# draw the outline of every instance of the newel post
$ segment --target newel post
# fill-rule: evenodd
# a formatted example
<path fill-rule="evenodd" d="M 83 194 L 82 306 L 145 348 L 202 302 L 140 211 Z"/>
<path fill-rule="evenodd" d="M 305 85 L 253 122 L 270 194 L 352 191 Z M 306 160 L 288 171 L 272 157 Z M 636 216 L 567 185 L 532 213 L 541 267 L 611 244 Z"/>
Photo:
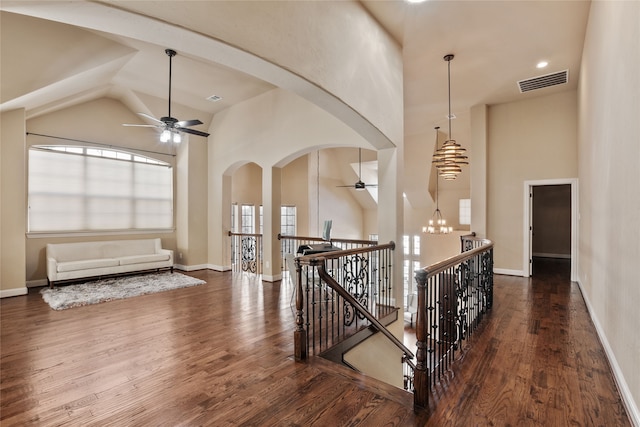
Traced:
<path fill-rule="evenodd" d="M 295 260 L 296 270 L 296 282 L 295 280 L 296 288 L 295 290 L 296 312 L 295 320 L 296 326 L 294 333 L 294 356 L 296 361 L 302 361 L 307 359 L 308 350 L 307 345 L 307 333 L 304 327 L 303 298 L 302 280 L 301 273 L 301 267 L 298 259 Z"/>
<path fill-rule="evenodd" d="M 424 270 L 415 270 L 415 278 L 417 285 L 417 299 L 416 336 L 417 343 L 416 360 L 416 364 L 414 374 L 414 407 L 422 408 L 426 408 L 428 404 L 428 388 L 429 383 L 427 363 L 427 347 L 426 314 L 426 292 L 427 272 Z"/>

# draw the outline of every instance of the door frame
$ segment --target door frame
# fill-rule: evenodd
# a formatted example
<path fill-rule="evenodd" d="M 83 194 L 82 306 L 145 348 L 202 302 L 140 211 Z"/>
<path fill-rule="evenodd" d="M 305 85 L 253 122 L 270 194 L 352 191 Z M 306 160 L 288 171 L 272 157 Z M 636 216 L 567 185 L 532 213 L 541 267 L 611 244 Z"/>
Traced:
<path fill-rule="evenodd" d="M 532 199 L 533 187 L 537 186 L 558 185 L 571 185 L 571 270 L 570 281 L 578 281 L 577 267 L 578 265 L 578 178 L 567 178 L 565 179 L 527 180 L 524 183 L 524 197 L 523 242 L 523 277 L 530 277 L 532 273 L 532 239 L 531 235 L 532 229 L 532 214 L 533 206 Z"/>

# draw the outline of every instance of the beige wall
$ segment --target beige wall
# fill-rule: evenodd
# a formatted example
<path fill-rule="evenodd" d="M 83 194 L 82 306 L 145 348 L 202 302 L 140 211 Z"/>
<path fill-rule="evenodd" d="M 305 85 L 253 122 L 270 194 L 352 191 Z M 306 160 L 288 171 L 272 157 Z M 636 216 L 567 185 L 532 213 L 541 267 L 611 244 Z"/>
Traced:
<path fill-rule="evenodd" d="M 247 204 L 256 206 L 256 217 L 257 219 L 258 214 L 257 208 L 262 204 L 262 168 L 255 163 L 247 163 L 236 170 L 232 176 L 232 203 L 236 203 L 239 206 L 243 204 Z M 256 220 L 255 229 L 258 230 L 258 221 Z"/>
<path fill-rule="evenodd" d="M 177 153 L 176 179 L 177 183 L 175 206 L 176 230 L 176 247 L 174 257 L 175 262 L 181 269 L 190 270 L 206 267 L 208 251 L 207 236 L 207 169 L 207 145 L 205 140 L 196 137 L 189 138 L 189 142 L 184 141 L 178 148 Z"/>
<path fill-rule="evenodd" d="M 309 225 L 308 184 L 308 161 L 307 156 L 302 156 L 292 161 L 282 168 L 281 199 L 283 205 L 296 206 L 297 217 L 296 230 L 297 235 L 304 236 L 310 236 Z"/>
<path fill-rule="evenodd" d="M 224 252 L 227 245 L 224 235 L 228 230 L 223 225 L 229 215 L 223 201 L 227 192 L 231 194 L 231 178 L 227 189 L 221 178 L 214 176 L 223 171 L 231 177 L 236 169 L 244 163 L 253 162 L 262 168 L 283 167 L 293 160 L 309 153 L 315 154 L 316 150 L 332 147 L 370 147 L 367 141 L 347 126 L 320 108 L 291 93 L 278 88 L 223 111 L 215 116 L 210 130 L 209 145 L 209 264 L 215 266 L 225 266 L 228 261 Z M 316 158 L 307 158 L 307 190 L 309 211 L 308 230 L 313 236 L 317 231 L 317 219 L 339 218 L 331 203 L 335 202 L 337 182 L 332 177 L 333 166 L 330 158 L 322 156 L 320 167 L 322 201 L 318 212 L 316 173 L 317 165 Z M 338 211 L 345 214 L 345 224 L 355 224 L 351 217 L 361 215 L 353 212 L 355 204 L 341 201 L 338 208 L 343 209 L 346 203 L 352 204 L 348 209 Z M 363 219 L 359 218 L 357 235 L 361 236 Z M 334 222 L 334 230 L 338 233 L 344 225 Z M 271 186 L 269 182 L 262 181 L 262 186 Z M 352 233 L 352 226 L 343 231 Z"/>
<path fill-rule="evenodd" d="M 343 185 L 337 165 L 339 160 L 340 150 L 330 150 L 320 150 L 320 163 L 319 198 L 316 197 L 318 184 L 315 177 L 310 177 L 309 184 L 311 188 L 309 193 L 313 195 L 308 204 L 312 219 L 310 223 L 314 236 L 321 236 L 324 220 L 332 220 L 332 237 L 337 237 L 351 239 L 363 239 L 364 210 L 354 197 L 355 190 L 338 186 Z M 309 154 L 310 170 L 317 167 L 316 153 Z"/>
<path fill-rule="evenodd" d="M 359 3 L 354 1 L 304 2 L 191 2 L 188 8 L 160 8 L 153 2 L 126 2 L 118 4 L 123 8 L 172 23 L 176 27 L 155 36 L 150 42 L 170 46 L 183 53 L 222 63 L 296 93 L 324 109 L 357 132 L 374 146 L 388 148 L 403 142 L 403 69 L 401 48 L 392 38 Z M 83 19 L 82 25 L 95 26 L 98 30 L 103 24 L 94 12 Z M 130 16 L 121 25 L 142 24 Z M 229 46 L 215 46 L 215 40 L 223 40 Z M 196 34 L 211 36 L 205 43 Z M 181 33 L 179 27 L 187 28 L 194 33 Z M 238 27 L 237 22 L 243 22 L 242 31 Z M 126 29 L 137 33 L 136 28 Z M 97 17 L 90 21 L 91 15 Z"/>
<path fill-rule="evenodd" d="M 640 289 L 637 264 L 640 256 L 640 129 L 640 2 L 592 1 L 583 55 L 579 91 L 579 282 L 596 327 L 607 352 L 618 381 L 619 388 L 636 423 L 640 423 L 640 334 L 637 329 L 640 324 Z"/>
<path fill-rule="evenodd" d="M 0 117 L 0 262 L 0 297 L 26 294 L 25 267 L 26 263 L 25 254 L 25 226 L 26 189 L 25 172 L 26 165 L 25 156 L 25 111 L 21 109 L 3 113 Z"/>
<path fill-rule="evenodd" d="M 578 176 L 577 157 L 577 94 L 574 90 L 551 95 L 537 97 L 522 101 L 490 106 L 488 114 L 488 177 L 487 204 L 488 214 L 487 237 L 495 242 L 494 257 L 495 268 L 518 274 L 523 274 L 524 181 L 567 178 L 574 178 Z"/>

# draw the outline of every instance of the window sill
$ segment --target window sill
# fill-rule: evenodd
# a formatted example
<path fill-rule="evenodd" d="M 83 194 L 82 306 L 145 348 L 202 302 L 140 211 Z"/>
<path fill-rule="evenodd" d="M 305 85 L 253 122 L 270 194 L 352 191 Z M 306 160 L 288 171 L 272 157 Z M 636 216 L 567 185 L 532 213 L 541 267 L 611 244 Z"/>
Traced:
<path fill-rule="evenodd" d="M 82 237 L 109 236 L 134 235 L 159 234 L 167 234 L 174 233 L 176 229 L 172 228 L 173 229 L 155 229 L 133 230 L 124 230 L 102 231 L 98 230 L 92 231 L 71 231 L 49 232 L 27 232 L 25 236 L 29 239 L 46 238 Z"/>

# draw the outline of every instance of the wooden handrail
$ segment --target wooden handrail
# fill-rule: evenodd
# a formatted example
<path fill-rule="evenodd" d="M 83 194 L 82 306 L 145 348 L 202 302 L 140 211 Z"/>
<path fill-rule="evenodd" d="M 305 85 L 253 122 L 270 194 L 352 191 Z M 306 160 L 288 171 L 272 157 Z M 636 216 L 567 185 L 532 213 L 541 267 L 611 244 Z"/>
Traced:
<path fill-rule="evenodd" d="M 260 237 L 264 235 L 261 233 L 240 233 L 229 231 L 228 234 L 230 236 L 239 236 L 256 237 Z"/>
<path fill-rule="evenodd" d="M 386 244 L 367 247 L 333 251 L 307 255 L 295 259 L 300 260 L 301 264 L 310 265 L 316 265 L 324 260 L 333 259 L 356 254 L 371 252 L 374 250 L 395 249 L 395 243 L 392 241 Z"/>
<path fill-rule="evenodd" d="M 358 244 L 362 244 L 377 245 L 378 241 L 374 240 L 347 239 L 337 238 L 332 238 L 327 242 L 349 243 Z M 320 237 L 298 236 L 293 236 L 283 235 L 279 233 L 277 237 L 279 241 L 285 239 L 291 240 L 314 241 L 325 241 Z"/>
<path fill-rule="evenodd" d="M 493 242 L 487 239 L 482 239 L 484 244 L 479 247 L 448 258 L 417 271 L 424 271 L 427 277 L 429 277 L 439 273 L 466 260 L 470 259 L 474 256 L 487 250 L 493 248 L 494 244 Z"/>
<path fill-rule="evenodd" d="M 406 362 L 414 369 L 414 365 L 409 361 L 415 357 L 411 350 L 409 349 L 383 325 L 357 300 L 330 275 L 325 270 L 325 262 L 329 260 L 352 255 L 369 252 L 388 249 L 395 250 L 395 243 L 392 241 L 386 244 L 363 248 L 325 252 L 321 254 L 313 254 L 296 258 L 296 268 L 298 275 L 301 270 L 301 265 L 308 265 L 317 268 L 318 274 L 325 284 L 331 288 L 347 302 L 357 309 L 371 324 L 374 327 L 384 335 L 397 347 L 404 353 Z M 298 280 L 298 284 L 299 308 L 302 304 L 302 296 L 301 280 Z M 301 319 L 299 325 L 302 326 Z"/>

